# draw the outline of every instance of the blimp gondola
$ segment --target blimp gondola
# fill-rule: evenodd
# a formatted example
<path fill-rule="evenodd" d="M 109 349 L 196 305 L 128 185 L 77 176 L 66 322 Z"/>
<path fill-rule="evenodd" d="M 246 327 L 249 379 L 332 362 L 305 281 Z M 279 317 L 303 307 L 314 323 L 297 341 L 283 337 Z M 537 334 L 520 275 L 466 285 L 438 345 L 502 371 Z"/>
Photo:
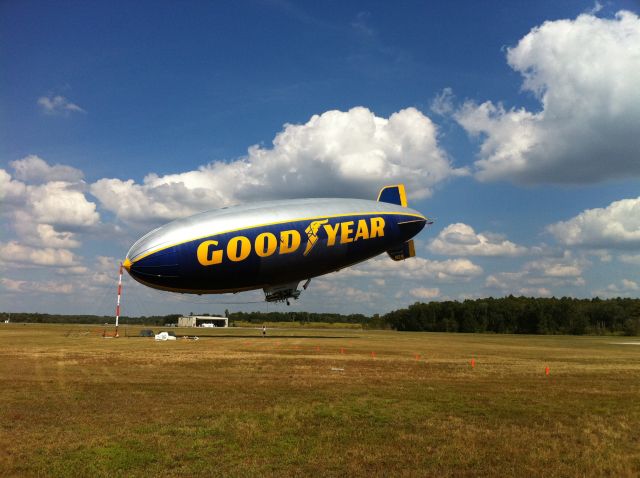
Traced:
<path fill-rule="evenodd" d="M 376 201 L 355 199 L 320 198 L 274 201 L 234 206 L 205 212 L 171 222 L 150 232 L 137 241 L 128 252 L 122 265 L 136 281 L 159 290 L 193 294 L 220 294 L 263 289 L 267 302 L 296 300 L 300 294 L 299 285 L 306 289 L 312 278 L 340 270 L 386 252 L 394 260 L 399 261 L 415 256 L 413 237 L 420 232 L 429 221 L 427 217 L 408 207 L 404 184 L 383 187 Z"/>

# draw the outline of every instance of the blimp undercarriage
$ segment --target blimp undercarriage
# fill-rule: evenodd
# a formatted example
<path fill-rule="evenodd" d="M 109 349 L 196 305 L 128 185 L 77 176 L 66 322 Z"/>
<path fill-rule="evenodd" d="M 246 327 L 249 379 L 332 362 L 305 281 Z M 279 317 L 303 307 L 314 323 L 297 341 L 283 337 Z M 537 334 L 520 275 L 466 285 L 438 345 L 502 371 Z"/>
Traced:
<path fill-rule="evenodd" d="M 265 296 L 265 300 L 268 302 L 287 302 L 287 306 L 289 303 L 289 299 L 296 299 L 300 296 L 301 292 L 298 288 L 299 282 L 293 282 L 295 283 L 285 284 L 280 286 L 276 286 L 263 289 Z"/>

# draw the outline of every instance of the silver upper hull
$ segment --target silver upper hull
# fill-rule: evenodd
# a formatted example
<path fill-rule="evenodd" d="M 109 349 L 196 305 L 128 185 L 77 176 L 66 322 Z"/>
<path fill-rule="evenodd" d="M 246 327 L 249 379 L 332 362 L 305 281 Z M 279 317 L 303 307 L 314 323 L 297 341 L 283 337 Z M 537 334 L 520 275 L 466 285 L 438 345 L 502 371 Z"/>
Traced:
<path fill-rule="evenodd" d="M 208 211 L 171 222 L 146 234 L 131 247 L 127 254 L 127 259 L 133 263 L 154 252 L 192 240 L 222 233 L 235 231 L 263 225 L 316 218 L 368 213 L 394 213 L 410 215 L 425 219 L 421 213 L 412 209 L 389 203 L 368 200 L 329 198 L 310 198 L 312 199 L 284 200 L 247 204 Z"/>

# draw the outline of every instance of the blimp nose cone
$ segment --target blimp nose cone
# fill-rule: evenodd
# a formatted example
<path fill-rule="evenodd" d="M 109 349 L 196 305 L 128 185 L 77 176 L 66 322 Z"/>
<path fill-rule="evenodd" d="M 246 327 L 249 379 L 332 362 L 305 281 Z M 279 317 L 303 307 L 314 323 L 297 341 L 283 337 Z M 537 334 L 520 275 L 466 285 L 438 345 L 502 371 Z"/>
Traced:
<path fill-rule="evenodd" d="M 407 240 L 413 237 L 419 233 L 425 226 L 428 222 L 426 218 L 422 217 L 418 218 L 412 219 L 398 223 L 399 228 L 404 239 Z"/>
<path fill-rule="evenodd" d="M 174 248 L 168 248 L 131 261 L 128 256 L 123 265 L 134 279 L 145 284 L 162 288 L 167 287 L 180 278 L 180 270 L 176 252 Z"/>

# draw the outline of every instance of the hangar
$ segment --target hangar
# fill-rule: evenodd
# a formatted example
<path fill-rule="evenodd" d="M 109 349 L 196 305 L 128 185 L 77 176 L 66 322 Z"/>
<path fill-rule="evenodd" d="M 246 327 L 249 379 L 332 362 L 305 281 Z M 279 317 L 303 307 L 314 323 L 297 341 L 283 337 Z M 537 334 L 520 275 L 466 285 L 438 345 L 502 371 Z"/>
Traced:
<path fill-rule="evenodd" d="M 214 316 L 197 316 L 194 315 L 190 316 L 183 316 L 178 319 L 178 327 L 228 327 L 228 318 L 224 317 Z"/>

